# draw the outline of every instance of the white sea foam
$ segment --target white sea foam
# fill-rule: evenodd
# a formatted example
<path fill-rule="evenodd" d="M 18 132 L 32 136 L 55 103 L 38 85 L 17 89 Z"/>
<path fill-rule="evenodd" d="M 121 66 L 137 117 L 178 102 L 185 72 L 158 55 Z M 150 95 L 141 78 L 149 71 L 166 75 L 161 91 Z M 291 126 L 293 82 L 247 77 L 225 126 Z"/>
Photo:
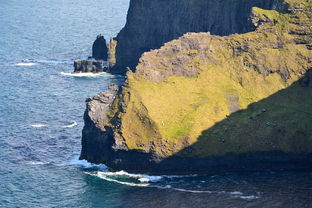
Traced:
<path fill-rule="evenodd" d="M 186 178 L 199 176 L 195 174 L 189 175 L 162 175 L 156 176 L 144 174 L 137 174 L 129 173 L 125 171 L 121 171 L 113 172 L 105 171 L 107 172 L 101 172 L 102 177 L 104 174 L 105 176 L 110 178 L 113 177 L 126 177 L 136 179 L 140 182 L 143 183 L 153 183 L 158 182 L 166 178 L 172 179 L 177 178 Z M 155 187 L 159 188 L 163 188 L 165 187 L 156 186 L 152 186 Z M 164 188 L 169 188 L 167 187 L 166 187 Z"/>
<path fill-rule="evenodd" d="M 238 191 L 234 191 L 229 193 L 232 195 L 242 195 L 243 193 Z"/>
<path fill-rule="evenodd" d="M 21 63 L 16 63 L 15 66 L 32 66 L 37 65 L 37 63 L 31 62 L 19 62 Z"/>
<path fill-rule="evenodd" d="M 75 166 L 85 168 L 87 169 L 92 168 L 97 168 L 103 171 L 107 171 L 108 170 L 107 166 L 106 166 L 103 164 L 95 164 L 91 163 L 86 160 L 79 160 L 78 157 L 73 158 L 75 159 L 70 160 L 69 164 L 72 166 Z"/>
<path fill-rule="evenodd" d="M 49 60 L 43 60 L 27 59 L 23 59 L 25 60 L 21 60 L 23 61 L 15 64 L 13 65 L 20 66 L 32 66 L 40 64 L 51 64 L 55 65 L 60 64 L 72 64 L 72 60 L 57 60 L 53 59 Z"/>
<path fill-rule="evenodd" d="M 35 128 L 40 128 L 47 127 L 47 125 L 46 124 L 42 124 L 38 123 L 39 124 L 32 124 L 31 126 Z"/>
<path fill-rule="evenodd" d="M 218 192 L 211 191 L 199 190 L 193 190 L 189 189 L 175 188 L 171 187 L 169 188 L 177 191 L 192 193 L 210 193 L 208 194 L 216 193 L 220 193 Z"/>
<path fill-rule="evenodd" d="M 107 181 L 113 182 L 129 186 L 144 187 L 156 188 L 161 189 L 171 189 L 177 191 L 193 193 L 224 193 L 222 192 L 205 191 L 199 190 L 194 190 L 178 188 L 175 188 L 170 185 L 165 185 L 163 186 L 159 185 L 155 185 L 149 182 L 156 182 L 162 179 L 164 177 L 162 176 L 153 176 L 138 174 L 131 174 L 124 171 L 114 172 L 100 172 L 100 171 L 95 173 L 85 172 L 87 174 L 98 177 Z M 137 178 L 140 183 L 135 183 L 122 181 L 117 179 L 113 178 L 115 176 L 126 176 L 132 178 Z"/>
<path fill-rule="evenodd" d="M 30 161 L 30 162 L 25 163 L 29 165 L 35 165 L 33 166 L 40 165 L 45 165 L 50 163 L 46 162 L 34 161 Z"/>
<path fill-rule="evenodd" d="M 237 197 L 239 198 L 247 200 L 252 200 L 260 198 L 258 197 L 260 196 L 250 195 L 248 196 L 241 196 Z"/>
<path fill-rule="evenodd" d="M 99 172 L 95 173 L 85 172 L 87 174 L 98 177 L 99 178 L 104 179 L 104 180 L 120 184 L 129 186 L 142 187 L 147 187 L 151 184 L 147 183 L 135 183 L 122 181 L 108 177 L 108 175 L 103 172 Z"/>
<path fill-rule="evenodd" d="M 106 172 L 100 173 L 107 176 L 126 176 L 130 178 L 134 178 L 139 180 L 139 181 L 143 183 L 146 182 L 156 182 L 162 179 L 164 177 L 162 176 L 153 176 L 142 174 L 133 174 L 123 171 L 120 171 L 116 172 Z"/>
<path fill-rule="evenodd" d="M 60 64 L 72 64 L 73 61 L 71 60 L 57 60 L 51 59 L 53 60 L 36 60 L 35 62 L 43 64 L 51 64 L 55 65 Z"/>
<path fill-rule="evenodd" d="M 158 185 L 157 183 L 153 183 L 153 182 L 157 182 L 165 178 L 170 178 L 193 177 L 197 175 L 174 176 L 176 175 L 170 176 L 166 175 L 158 176 L 153 176 L 142 174 L 133 174 L 123 171 L 114 172 L 102 171 L 98 171 L 96 172 L 85 172 L 86 174 L 94 176 L 110 182 L 112 182 L 128 186 L 143 187 L 155 188 L 160 189 L 169 189 L 181 192 L 184 192 L 200 194 L 227 194 L 231 195 L 236 198 L 239 198 L 247 200 L 251 200 L 259 198 L 259 196 L 251 195 L 243 195 L 243 193 L 239 191 L 234 191 L 230 192 L 222 191 L 199 190 L 188 189 L 172 187 L 171 185 Z M 121 178 L 125 176 L 131 178 L 137 179 L 139 183 L 122 181 Z M 83 165 L 88 167 L 90 165 L 89 163 L 85 161 L 86 162 L 81 162 Z"/>
<path fill-rule="evenodd" d="M 112 75 L 111 75 L 105 72 L 99 73 L 73 73 L 61 72 L 59 73 L 63 76 L 78 77 L 94 77 L 109 76 L 114 76 Z"/>
<path fill-rule="evenodd" d="M 75 120 L 72 124 L 61 126 L 64 128 L 72 128 L 78 125 L 76 121 Z"/>

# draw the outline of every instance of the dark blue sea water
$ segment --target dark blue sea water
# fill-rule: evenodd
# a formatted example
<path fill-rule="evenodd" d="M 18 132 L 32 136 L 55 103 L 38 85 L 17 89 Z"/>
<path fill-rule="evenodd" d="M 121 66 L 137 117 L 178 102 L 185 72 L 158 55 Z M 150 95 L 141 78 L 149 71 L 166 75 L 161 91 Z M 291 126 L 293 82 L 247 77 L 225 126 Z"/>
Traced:
<path fill-rule="evenodd" d="M 91 52 L 91 46 L 97 34 L 102 33 L 108 38 L 115 36 L 125 23 L 129 0 L 0 0 L 0 165 L 0 207 L 101 207 L 105 208 L 122 207 L 163 207 L 170 208 L 183 207 L 187 208 L 216 207 L 281 207 L 285 208 L 312 207 L 312 173 L 306 172 L 265 172 L 208 176 L 153 176 L 129 174 L 125 172 L 112 173 L 107 171 L 104 165 L 97 166 L 77 160 L 80 150 L 81 131 L 83 127 L 84 102 L 86 97 L 95 95 L 106 88 L 112 81 L 119 84 L 123 82 L 123 77 L 106 74 L 81 77 L 70 76 L 73 59 L 88 57 Z"/>

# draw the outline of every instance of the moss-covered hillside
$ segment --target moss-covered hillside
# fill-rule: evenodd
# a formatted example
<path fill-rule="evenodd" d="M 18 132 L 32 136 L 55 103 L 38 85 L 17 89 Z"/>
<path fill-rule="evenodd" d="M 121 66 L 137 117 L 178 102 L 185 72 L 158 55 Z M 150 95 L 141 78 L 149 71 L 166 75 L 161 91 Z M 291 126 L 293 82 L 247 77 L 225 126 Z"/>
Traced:
<path fill-rule="evenodd" d="M 240 154 L 255 152 L 312 153 L 312 44 L 312 0 L 285 0 L 288 9 L 281 11 L 253 8 L 251 18 L 256 30 L 245 34 L 236 34 L 223 37 L 210 35 L 209 33 L 189 33 L 178 39 L 167 43 L 159 49 L 144 54 L 141 58 L 136 73 L 128 73 L 126 83 L 117 95 L 108 113 L 109 121 L 106 125 L 110 130 L 114 141 L 112 147 L 115 152 L 121 151 L 134 151 L 151 154 L 160 162 L 170 157 L 203 158 L 218 156 L 223 156 L 229 153 Z M 110 160 L 104 157 L 103 162 Z"/>

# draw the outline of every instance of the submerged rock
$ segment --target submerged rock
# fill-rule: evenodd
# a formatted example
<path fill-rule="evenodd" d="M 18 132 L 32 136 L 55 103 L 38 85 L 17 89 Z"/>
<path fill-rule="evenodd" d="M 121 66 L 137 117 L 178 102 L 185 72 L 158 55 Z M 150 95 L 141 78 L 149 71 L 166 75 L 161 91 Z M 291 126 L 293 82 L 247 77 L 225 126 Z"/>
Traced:
<path fill-rule="evenodd" d="M 104 36 L 100 34 L 100 36 L 99 34 L 93 44 L 92 49 L 92 57 L 97 60 L 102 60 L 107 61 L 108 55 L 108 50 Z"/>
<path fill-rule="evenodd" d="M 80 73 L 82 72 L 86 73 L 90 72 L 97 73 L 103 72 L 103 61 L 95 60 L 75 60 L 74 63 L 74 73 Z"/>
<path fill-rule="evenodd" d="M 127 82 L 118 90 L 110 91 L 88 100 L 85 115 L 85 126 L 83 130 L 81 158 L 96 163 L 104 163 L 115 170 L 161 174 L 212 173 L 218 172 L 268 170 L 312 170 L 312 164 L 312 81 L 312 54 L 308 47 L 312 41 L 312 22 L 308 20 L 312 13 L 310 1 L 300 0 L 285 0 L 289 7 L 289 12 L 253 8 L 252 12 L 256 31 L 222 37 L 204 33 L 188 33 L 178 39 L 169 42 L 159 49 L 144 53 L 134 73 L 127 73 Z M 300 5 L 300 10 L 295 9 Z"/>

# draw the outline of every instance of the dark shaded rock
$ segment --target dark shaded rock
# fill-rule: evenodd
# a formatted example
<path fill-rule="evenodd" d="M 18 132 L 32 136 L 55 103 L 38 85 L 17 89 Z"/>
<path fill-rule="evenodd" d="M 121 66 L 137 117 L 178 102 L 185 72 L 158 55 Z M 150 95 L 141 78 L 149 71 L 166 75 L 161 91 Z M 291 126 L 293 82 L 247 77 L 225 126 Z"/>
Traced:
<path fill-rule="evenodd" d="M 96 73 L 103 72 L 103 62 L 98 60 L 75 60 L 74 63 L 74 73 L 87 72 L 91 72 Z"/>
<path fill-rule="evenodd" d="M 92 57 L 96 59 L 97 60 L 102 60 L 106 61 L 108 57 L 108 50 L 104 36 L 100 34 L 100 36 L 99 34 L 93 44 L 92 49 Z"/>
<path fill-rule="evenodd" d="M 82 149 L 80 159 L 84 159 L 88 158 L 94 161 L 100 162 L 103 158 L 101 153 L 111 151 L 110 147 L 112 146 L 113 142 L 111 135 L 113 133 L 111 129 L 104 126 L 108 121 L 107 113 L 118 91 L 118 86 L 115 84 L 111 84 L 108 90 L 99 94 L 99 95 L 86 99 L 86 105 L 87 107 L 84 116 L 85 125 L 82 132 Z"/>
<path fill-rule="evenodd" d="M 126 67 L 130 67 L 133 72 L 139 60 L 143 53 L 151 50 L 160 48 L 163 44 L 179 37 L 188 32 L 209 32 L 213 35 L 227 35 L 235 33 L 243 33 L 254 30 L 255 26 L 251 23 L 249 18 L 252 7 L 258 7 L 266 9 L 286 10 L 286 7 L 282 0 L 219 0 L 156 0 L 131 0 L 127 18 L 127 22 L 125 26 L 120 32 L 117 37 L 118 44 L 116 50 L 116 64 L 112 73 L 125 73 Z"/>

